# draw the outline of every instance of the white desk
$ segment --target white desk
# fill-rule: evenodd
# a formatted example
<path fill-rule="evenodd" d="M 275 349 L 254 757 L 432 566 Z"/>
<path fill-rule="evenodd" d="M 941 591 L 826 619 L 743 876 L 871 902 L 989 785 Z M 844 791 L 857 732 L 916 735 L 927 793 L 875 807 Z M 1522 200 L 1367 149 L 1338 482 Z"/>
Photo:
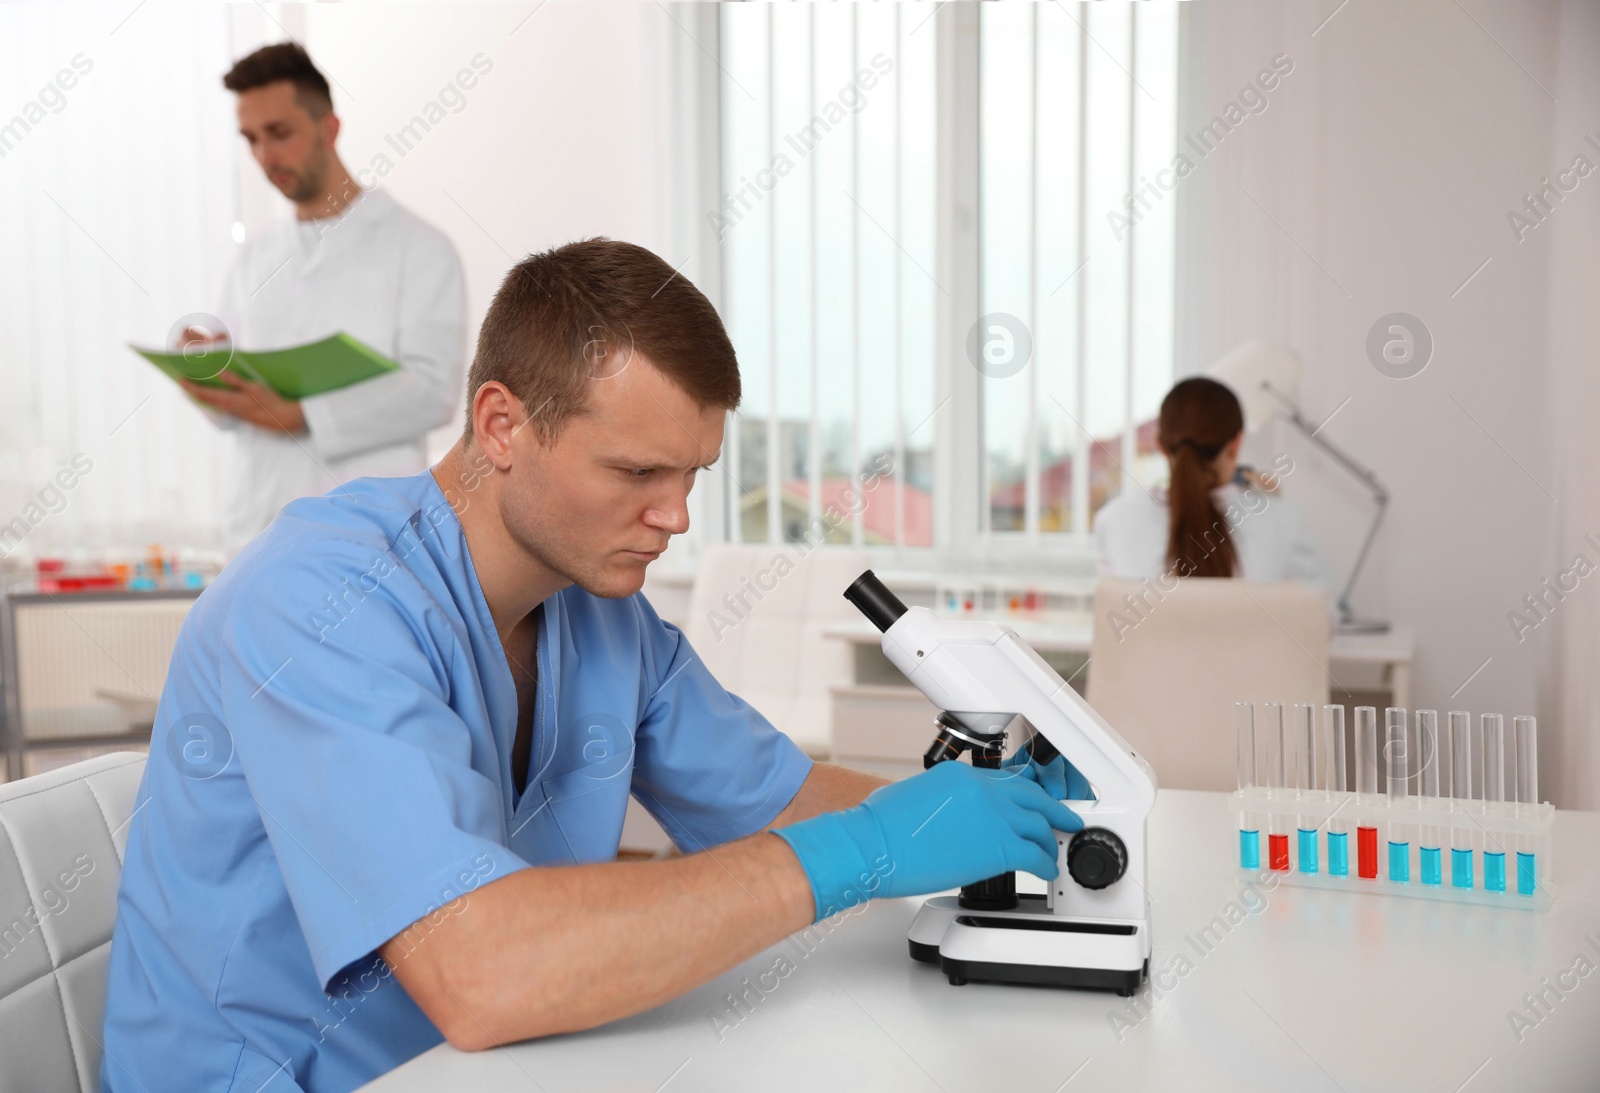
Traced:
<path fill-rule="evenodd" d="M 1336 634 L 1329 641 L 1329 664 L 1332 675 L 1342 683 L 1341 671 L 1375 669 L 1381 673 L 1377 681 L 1392 692 L 1395 706 L 1410 708 L 1412 667 L 1415 656 L 1416 637 L 1414 627 L 1394 626 L 1384 634 Z M 994 619 L 1011 628 L 1025 641 L 1041 653 L 1055 651 L 1086 654 L 1090 652 L 1093 632 L 1093 618 L 1082 614 L 1047 623 L 1024 617 Z M 881 645 L 881 633 L 865 618 L 831 626 L 824 630 L 824 635 L 856 645 Z"/>
<path fill-rule="evenodd" d="M 921 756 L 932 737 L 933 706 L 892 667 L 880 652 L 881 634 L 866 618 L 831 625 L 822 632 L 851 646 L 852 680 L 830 686 L 833 757 L 839 762 L 893 778 L 908 776 L 921 769 Z M 1392 695 L 1391 704 L 1409 709 L 1416 634 L 1411 627 L 1396 627 L 1386 634 L 1334 635 L 1329 644 L 1330 671 L 1340 685 L 1351 691 L 1388 690 Z M 1089 654 L 1093 628 L 1092 616 L 1083 615 L 1046 623 L 1022 616 L 997 619 L 1048 659 L 1053 653 Z M 1083 672 L 1056 665 L 1080 691 L 1084 683 Z"/>
<path fill-rule="evenodd" d="M 705 986 L 650 1012 L 595 1030 L 468 1056 L 441 1045 L 366 1088 L 382 1093 L 449 1089 L 700 1093 L 704 1091 L 882 1091 L 1075 1093 L 1301 1091 L 1472 1093 L 1593 1090 L 1600 1080 L 1600 855 L 1600 813 L 1557 813 L 1556 907 L 1547 914 L 1279 887 L 1204 955 L 1189 941 L 1241 896 L 1233 821 L 1216 794 L 1164 790 L 1150 822 L 1155 971 L 1186 954 L 1194 967 L 1159 997 L 1150 984 L 1130 1001 L 1105 993 L 973 984 L 958 988 L 907 955 L 905 931 L 920 900 L 881 901 L 842 921 L 809 952 L 789 939 Z M 1506 1014 L 1523 1009 L 1523 996 L 1570 969 L 1582 953 L 1597 967 L 1517 1041 Z M 719 1042 L 711 1018 L 726 1015 L 725 995 L 772 968 L 782 953 L 793 967 Z M 1149 1014 L 1117 1035 L 1109 1016 L 1128 1014 L 1132 1002 Z"/>

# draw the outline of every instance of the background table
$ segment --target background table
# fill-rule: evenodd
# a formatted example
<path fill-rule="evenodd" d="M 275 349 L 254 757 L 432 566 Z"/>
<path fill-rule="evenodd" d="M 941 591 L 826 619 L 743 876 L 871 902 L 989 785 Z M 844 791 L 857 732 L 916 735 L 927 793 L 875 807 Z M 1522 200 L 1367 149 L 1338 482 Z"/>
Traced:
<path fill-rule="evenodd" d="M 1384 633 L 1336 633 L 1329 638 L 1329 662 L 1337 676 L 1360 674 L 1362 669 L 1376 669 L 1376 676 L 1359 675 L 1358 687 L 1369 680 L 1393 694 L 1393 705 L 1409 708 L 1416 643 L 1415 627 L 1397 624 Z M 1011 628 L 1036 651 L 1089 654 L 1093 635 L 1093 618 L 1085 614 L 1047 623 L 1026 617 L 998 617 L 991 620 Z M 881 632 L 864 618 L 827 627 L 824 635 L 858 646 L 881 647 Z"/>
<path fill-rule="evenodd" d="M 0 588 L 0 744 L 5 757 L 4 779 L 14 779 L 103 752 L 147 748 L 155 709 L 183 617 L 204 588 L 108 589 L 56 593 L 23 588 Z M 30 677 L 51 692 L 42 698 L 28 693 L 24 683 Z M 37 768 L 27 760 L 54 752 L 53 762 Z"/>
<path fill-rule="evenodd" d="M 1547 914 L 1247 883 L 1236 865 L 1237 829 L 1219 794 L 1163 790 L 1150 823 L 1156 982 L 1129 1000 L 1107 993 L 975 984 L 952 988 L 937 970 L 910 960 L 904 934 L 921 900 L 879 901 L 845 918 L 807 944 L 792 937 L 703 987 L 652 1011 L 598 1029 L 469 1055 L 441 1045 L 366 1088 L 382 1093 L 447 1089 L 577 1091 L 930 1091 L 934 1093 L 1128 1093 L 1133 1090 L 1460 1093 L 1595 1090 L 1600 1080 L 1600 814 L 1559 812 L 1556 819 L 1555 908 Z M 1572 986 L 1520 1040 L 1508 1017 L 1562 972 Z M 769 990 L 735 1023 L 726 996 L 764 974 Z M 1243 920 L 1205 941 L 1200 934 L 1233 904 Z M 1585 977 L 1569 974 L 1582 954 L 1597 971 Z M 1181 953 L 1192 966 L 1180 977 L 1174 969 Z M 781 955 L 793 970 L 772 976 Z"/>
<path fill-rule="evenodd" d="M 850 645 L 851 681 L 830 686 L 832 759 L 894 779 L 921 771 L 921 756 L 932 737 L 932 721 L 937 711 L 882 654 L 880 632 L 864 617 L 828 626 L 823 634 Z M 1341 687 L 1351 692 L 1348 703 L 1410 708 L 1417 635 L 1413 627 L 1398 625 L 1382 634 L 1335 634 L 1329 641 L 1329 665 Z M 992 619 L 1012 629 L 1082 693 L 1092 666 L 1085 671 L 1093 634 L 1093 617 L 1084 615 L 1045 621 L 1021 615 Z"/>

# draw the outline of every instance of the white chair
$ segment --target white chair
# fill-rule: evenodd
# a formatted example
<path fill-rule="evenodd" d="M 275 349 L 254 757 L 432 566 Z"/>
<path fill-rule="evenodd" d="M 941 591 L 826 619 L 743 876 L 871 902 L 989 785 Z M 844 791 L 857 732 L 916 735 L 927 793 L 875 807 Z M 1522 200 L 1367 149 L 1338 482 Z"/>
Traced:
<path fill-rule="evenodd" d="M 801 557 L 801 544 L 743 545 L 718 544 L 707 547 L 697 575 L 685 632 L 695 650 L 724 688 L 746 700 L 813 757 L 827 760 L 832 752 L 830 685 L 850 683 L 853 674 L 849 644 L 822 635 L 828 625 L 861 617 L 843 595 L 845 588 L 871 565 L 867 552 L 829 547 L 811 549 Z M 788 558 L 794 569 L 779 577 L 778 557 Z M 733 597 L 732 609 L 724 597 Z"/>
<path fill-rule="evenodd" d="M 1097 585 L 1086 698 L 1154 767 L 1160 787 L 1231 791 L 1237 786 L 1236 701 L 1281 702 L 1287 707 L 1296 702 L 1326 703 L 1329 695 L 1328 650 L 1330 617 L 1326 592 L 1295 582 L 1255 582 L 1215 578 L 1187 578 L 1165 593 L 1153 583 L 1103 577 Z"/>
<path fill-rule="evenodd" d="M 114 753 L 0 786 L 0 1091 L 80 1090 L 97 1093 L 102 1054 L 101 1041 L 109 955 L 118 886 L 134 802 L 146 759 L 141 753 Z"/>

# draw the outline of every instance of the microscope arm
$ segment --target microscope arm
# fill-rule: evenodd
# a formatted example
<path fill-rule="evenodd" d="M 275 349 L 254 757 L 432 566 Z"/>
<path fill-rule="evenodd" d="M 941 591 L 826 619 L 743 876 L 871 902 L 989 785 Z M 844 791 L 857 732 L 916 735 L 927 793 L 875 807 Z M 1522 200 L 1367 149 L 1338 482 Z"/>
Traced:
<path fill-rule="evenodd" d="M 868 570 L 844 593 L 882 630 L 883 653 L 941 712 L 977 737 L 992 736 L 1019 714 L 1084 776 L 1094 791 L 1094 800 L 1068 802 L 1087 824 L 1112 830 L 1128 845 L 1128 874 L 1138 885 L 1116 884 L 1097 892 L 1060 882 L 1052 888 L 1051 903 L 1056 912 L 1139 918 L 1147 912 L 1143 887 L 1145 822 L 1155 802 L 1156 778 L 1149 764 L 1013 630 L 991 621 L 941 618 L 926 608 L 905 606 Z"/>

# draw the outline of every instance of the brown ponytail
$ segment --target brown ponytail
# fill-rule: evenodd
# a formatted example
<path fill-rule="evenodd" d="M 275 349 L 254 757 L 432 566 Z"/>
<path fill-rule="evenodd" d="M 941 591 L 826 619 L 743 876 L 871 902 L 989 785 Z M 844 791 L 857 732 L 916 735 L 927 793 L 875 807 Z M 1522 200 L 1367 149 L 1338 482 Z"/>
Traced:
<path fill-rule="evenodd" d="M 1243 429 L 1242 409 L 1234 393 L 1221 382 L 1195 376 L 1177 383 L 1162 402 L 1159 418 L 1159 444 L 1169 456 L 1171 471 L 1169 497 L 1170 527 L 1166 557 L 1169 568 L 1179 576 L 1232 577 L 1237 569 L 1237 556 L 1226 517 L 1212 498 L 1212 490 L 1218 486 L 1214 464 L 1223 450 Z"/>

